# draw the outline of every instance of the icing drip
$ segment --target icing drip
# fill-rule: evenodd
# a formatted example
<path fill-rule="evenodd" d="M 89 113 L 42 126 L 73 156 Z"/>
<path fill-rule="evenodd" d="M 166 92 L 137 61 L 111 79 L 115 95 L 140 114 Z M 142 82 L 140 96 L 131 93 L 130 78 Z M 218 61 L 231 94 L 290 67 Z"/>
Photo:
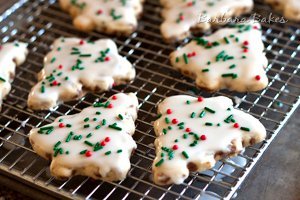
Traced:
<path fill-rule="evenodd" d="M 39 82 L 33 88 L 28 99 L 28 106 L 34 109 L 48 109 L 56 106 L 58 101 L 68 101 L 73 100 L 81 96 L 83 87 L 86 89 L 93 91 L 103 91 L 108 90 L 115 85 L 118 85 L 129 81 L 133 79 L 135 75 L 135 71 L 131 64 L 124 58 L 119 55 L 118 53 L 116 44 L 111 39 L 104 39 L 93 42 L 83 40 L 76 38 L 60 38 L 55 41 L 53 45 L 53 49 L 45 58 L 44 67 L 39 76 Z"/>
<path fill-rule="evenodd" d="M 222 21 L 218 23 L 218 21 L 214 22 L 213 20 L 221 18 L 227 19 L 233 16 L 238 16 L 242 14 L 247 13 L 251 11 L 253 6 L 253 0 L 170 0 L 161 0 L 161 4 L 165 7 L 163 8 L 162 15 L 165 20 L 161 26 L 161 31 L 164 37 L 168 40 L 179 39 L 183 39 L 188 36 L 189 36 L 191 27 L 192 28 L 203 30 L 211 29 L 211 24 L 223 24 Z"/>
<path fill-rule="evenodd" d="M 2 102 L 2 101 L 7 95 L 10 92 L 11 88 L 11 83 L 15 74 L 16 65 L 21 65 L 25 60 L 28 52 L 26 43 L 16 42 L 12 43 L 7 43 L 0 46 L 0 67 L 1 65 L 0 72 L 0 107 Z"/>
<path fill-rule="evenodd" d="M 198 98 L 183 95 L 181 96 L 175 96 L 167 98 L 159 105 L 158 112 L 161 116 L 154 124 L 154 129 L 158 139 L 155 140 L 156 152 L 156 157 L 153 164 L 154 182 L 161 185 L 174 183 L 179 184 L 183 182 L 188 176 L 190 171 L 203 171 L 213 167 L 217 161 L 227 155 L 233 156 L 242 151 L 244 147 L 254 143 L 260 142 L 266 137 L 266 131 L 262 124 L 256 119 L 250 115 L 238 110 L 234 109 L 232 101 L 228 97 Z"/>
<path fill-rule="evenodd" d="M 134 121 L 137 117 L 137 112 L 138 100 L 134 94 L 126 94 L 120 93 L 111 97 L 107 102 L 101 103 L 95 103 L 94 106 L 86 108 L 79 113 L 74 115 L 59 117 L 52 123 L 40 128 L 36 128 L 31 130 L 29 138 L 33 148 L 38 154 L 48 159 L 52 159 L 50 170 L 53 176 L 60 178 L 70 177 L 73 173 L 92 177 L 95 179 L 102 179 L 115 181 L 124 179 L 130 167 L 130 163 L 129 159 L 136 144 L 130 135 L 134 135 L 135 127 Z"/>
<path fill-rule="evenodd" d="M 200 87 L 212 91 L 220 89 L 225 89 L 234 90 L 239 92 L 252 91 L 257 91 L 266 87 L 268 83 L 268 79 L 265 73 L 264 68 L 269 64 L 264 52 L 264 45 L 261 38 L 260 24 L 252 21 L 247 23 L 235 25 L 234 27 L 221 29 L 210 36 L 201 38 L 197 38 L 179 50 L 175 51 L 171 54 L 171 63 L 173 66 L 189 76 L 196 78 L 196 84 Z"/>

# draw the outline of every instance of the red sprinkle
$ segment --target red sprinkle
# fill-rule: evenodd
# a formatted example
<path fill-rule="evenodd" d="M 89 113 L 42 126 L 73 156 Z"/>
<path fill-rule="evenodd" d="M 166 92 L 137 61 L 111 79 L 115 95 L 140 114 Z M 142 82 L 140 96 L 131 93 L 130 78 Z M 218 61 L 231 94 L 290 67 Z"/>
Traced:
<path fill-rule="evenodd" d="M 103 10 L 99 9 L 97 12 L 97 14 L 102 14 L 103 12 Z"/>
<path fill-rule="evenodd" d="M 186 5 L 189 6 L 193 6 L 193 2 L 190 2 Z"/>
<path fill-rule="evenodd" d="M 255 79 L 258 81 L 262 79 L 261 78 L 258 74 L 256 77 L 255 75 Z"/>
<path fill-rule="evenodd" d="M 59 127 L 62 128 L 66 126 L 62 123 L 59 123 Z"/>
<path fill-rule="evenodd" d="M 115 82 L 111 85 L 114 87 L 117 85 Z"/>
<path fill-rule="evenodd" d="M 233 127 L 235 128 L 239 128 L 239 124 L 237 123 L 235 123 Z"/>
<path fill-rule="evenodd" d="M 110 61 L 110 57 L 105 57 L 105 61 Z"/>
<path fill-rule="evenodd" d="M 249 43 L 248 41 L 244 41 L 244 43 L 242 43 L 246 46 L 250 44 Z"/>
<path fill-rule="evenodd" d="M 61 69 L 64 67 L 61 65 L 59 65 L 58 68 Z"/>
<path fill-rule="evenodd" d="M 178 148 L 178 145 L 175 145 L 171 148 L 174 150 L 178 150 L 179 146 Z"/>
<path fill-rule="evenodd" d="M 253 26 L 254 29 L 258 29 L 258 27 L 257 26 Z"/>
<path fill-rule="evenodd" d="M 106 137 L 104 141 L 107 142 L 111 141 L 110 140 L 110 137 Z"/>
<path fill-rule="evenodd" d="M 243 52 L 246 53 L 248 52 L 248 49 L 246 48 L 244 48 Z"/>
<path fill-rule="evenodd" d="M 180 17 L 181 22 L 182 21 L 184 20 L 184 16 L 182 14 Z"/>
<path fill-rule="evenodd" d="M 177 119 L 173 119 L 172 122 L 173 124 L 177 124 L 178 122 L 178 120 Z"/>
<path fill-rule="evenodd" d="M 84 41 L 82 40 L 80 40 L 79 44 L 82 45 L 84 44 Z"/>
<path fill-rule="evenodd" d="M 110 108 L 113 108 L 113 104 L 110 104 L 106 107 Z"/>
<path fill-rule="evenodd" d="M 187 132 L 191 132 L 191 129 L 190 128 L 186 128 L 185 131 Z"/>
<path fill-rule="evenodd" d="M 117 96 L 114 95 L 113 97 L 112 95 L 112 99 L 115 100 L 117 99 Z"/>
<path fill-rule="evenodd" d="M 171 109 L 167 109 L 167 114 L 172 114 L 172 110 Z"/>
<path fill-rule="evenodd" d="M 100 144 L 101 146 L 105 146 L 106 144 L 105 140 L 104 142 L 103 140 Z"/>
<path fill-rule="evenodd" d="M 90 151 L 86 151 L 85 156 L 87 157 L 91 157 L 92 156 L 92 152 Z"/>
<path fill-rule="evenodd" d="M 58 84 L 58 82 L 56 80 L 52 82 L 53 86 L 59 85 Z"/>
<path fill-rule="evenodd" d="M 207 139 L 206 135 L 201 135 L 200 138 L 202 140 L 206 140 Z"/>
<path fill-rule="evenodd" d="M 202 102 L 204 99 L 204 98 L 200 96 L 199 98 L 198 96 L 198 102 Z"/>

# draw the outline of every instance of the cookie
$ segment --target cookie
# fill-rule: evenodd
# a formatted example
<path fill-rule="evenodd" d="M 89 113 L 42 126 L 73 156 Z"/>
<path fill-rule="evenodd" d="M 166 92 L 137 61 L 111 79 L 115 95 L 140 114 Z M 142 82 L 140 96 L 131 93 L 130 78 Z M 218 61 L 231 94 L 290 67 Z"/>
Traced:
<path fill-rule="evenodd" d="M 144 0 L 59 0 L 60 5 L 63 10 L 70 13 L 73 18 L 73 23 L 75 27 L 79 30 L 86 32 L 90 31 L 95 30 L 109 34 L 129 35 L 136 30 L 137 26 L 137 20 L 140 16 L 142 12 L 142 4 Z"/>
<path fill-rule="evenodd" d="M 196 80 L 196 85 L 209 91 L 215 91 L 221 89 L 227 89 L 240 92 L 253 91 L 258 91 L 264 89 L 268 84 L 268 79 L 264 69 L 269 64 L 264 52 L 264 45 L 261 38 L 262 34 L 260 24 L 252 21 L 244 24 L 238 24 L 228 28 L 221 29 L 208 37 L 196 38 L 184 47 L 171 53 L 170 57 L 171 65 L 186 75 Z"/>
<path fill-rule="evenodd" d="M 189 172 L 200 172 L 212 168 L 218 160 L 228 157 L 236 156 L 239 153 L 246 147 L 260 142 L 264 140 L 266 136 L 266 131 L 263 125 L 256 119 L 250 115 L 239 110 L 233 108 L 233 102 L 228 98 L 223 96 L 208 98 L 201 97 L 197 98 L 184 95 L 167 97 L 158 107 L 158 112 L 161 117 L 154 122 L 154 130 L 157 136 L 155 141 L 156 153 L 156 157 L 152 166 L 154 177 L 154 182 L 159 185 L 176 184 L 181 184 L 189 176 Z"/>
<path fill-rule="evenodd" d="M 56 179 L 65 179 L 75 175 L 89 176 L 95 179 L 99 179 L 113 181 L 123 180 L 126 176 L 130 168 L 130 157 L 133 151 L 137 147 L 132 137 L 135 131 L 135 126 L 134 122 L 137 117 L 137 111 L 138 101 L 136 96 L 132 93 L 128 94 L 120 93 L 110 97 L 105 103 L 96 103 L 92 106 L 84 109 L 80 113 L 73 115 L 59 117 L 52 123 L 40 128 L 36 128 L 31 130 L 29 137 L 30 142 L 35 152 L 46 159 L 51 160 L 50 172 Z"/>
<path fill-rule="evenodd" d="M 162 0 L 160 1 L 164 8 L 162 11 L 162 17 L 165 19 L 161 26 L 161 32 L 164 39 L 168 42 L 173 42 L 177 40 L 182 40 L 189 36 L 190 36 L 191 32 L 205 31 L 209 29 L 213 26 L 219 25 L 226 24 L 231 17 L 235 16 L 239 16 L 243 14 L 248 13 L 252 10 L 253 6 L 253 0 L 192 0 L 187 1 L 179 0 Z"/>
<path fill-rule="evenodd" d="M 7 43 L 0 46 L 0 67 L 1 65 L 0 72 L 0 106 L 1 108 L 2 101 L 8 94 L 10 92 L 11 88 L 11 83 L 14 79 L 16 66 L 21 65 L 25 60 L 28 53 L 27 47 L 27 43 L 15 42 L 13 43 Z"/>
<path fill-rule="evenodd" d="M 130 62 L 119 55 L 116 44 L 111 39 L 103 39 L 95 41 L 95 42 L 82 40 L 77 38 L 60 38 L 54 42 L 52 51 L 46 56 L 44 63 L 44 67 L 39 74 L 39 82 L 34 86 L 29 95 L 28 100 L 28 105 L 31 109 L 38 110 L 42 110 L 49 109 L 55 106 L 60 102 L 77 99 L 83 95 L 83 89 L 95 92 L 105 91 L 111 89 L 113 86 L 123 84 L 129 82 L 135 78 L 135 70 Z"/>
<path fill-rule="evenodd" d="M 277 10 L 284 13 L 283 14 L 287 19 L 291 20 L 300 21 L 300 1 L 298 0 L 265 0 L 265 2 L 269 4 L 276 10 Z"/>

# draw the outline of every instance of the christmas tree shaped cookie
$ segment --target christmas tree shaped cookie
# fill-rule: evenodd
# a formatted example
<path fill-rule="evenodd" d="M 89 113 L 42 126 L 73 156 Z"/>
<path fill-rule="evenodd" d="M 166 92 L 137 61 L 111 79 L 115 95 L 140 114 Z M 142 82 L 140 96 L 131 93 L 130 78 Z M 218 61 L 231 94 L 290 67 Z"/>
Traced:
<path fill-rule="evenodd" d="M 252 9 L 253 5 L 253 0 L 161 0 L 161 3 L 164 7 L 162 14 L 164 21 L 161 27 L 161 31 L 164 38 L 167 42 L 171 42 L 184 39 L 189 36 L 191 31 L 204 31 L 209 29 L 213 26 L 217 25 L 226 24 L 231 17 L 241 15 L 245 13 L 249 13 Z"/>
<path fill-rule="evenodd" d="M 215 91 L 221 89 L 227 89 L 240 92 L 253 91 L 258 91 L 264 89 L 268 84 L 268 79 L 264 69 L 269 64 L 264 52 L 264 45 L 261 39 L 261 35 L 260 24 L 252 21 L 243 24 L 237 24 L 230 28 L 225 28 L 218 31 L 210 36 L 201 38 L 197 38 L 192 41 L 181 49 L 171 53 L 170 58 L 172 66 L 191 78 L 196 79 L 197 86 L 210 91 Z"/>
<path fill-rule="evenodd" d="M 130 158 L 132 151 L 136 148 L 136 144 L 132 138 L 135 131 L 135 126 L 134 122 L 137 117 L 137 112 L 138 100 L 134 94 L 128 94 L 120 93 L 111 97 L 105 103 L 95 103 L 94 105 L 83 110 L 79 113 L 74 115 L 59 117 L 52 123 L 42 127 L 31 130 L 29 138 L 32 146 L 36 153 L 45 158 L 51 160 L 50 172 L 55 178 L 64 179 L 76 175 L 82 175 L 91 177 L 95 179 L 100 179 L 112 181 L 117 181 L 125 178 L 130 168 Z"/>
<path fill-rule="evenodd" d="M 145 0 L 59 0 L 60 5 L 63 10 L 70 13 L 73 18 L 73 23 L 76 28 L 82 31 L 86 32 L 90 31 L 95 30 L 109 34 L 117 34 L 128 35 L 135 31 L 137 27 L 137 19 L 141 16 L 143 8 L 142 9 L 142 4 Z"/>
<path fill-rule="evenodd" d="M 114 86 L 129 82 L 135 77 L 135 70 L 129 61 L 119 55 L 116 44 L 111 39 L 102 39 L 94 42 L 82 40 L 77 38 L 60 38 L 55 41 L 53 45 L 53 50 L 46 56 L 43 69 L 39 75 L 39 81 L 33 88 L 28 98 L 28 106 L 33 109 L 38 110 L 49 109 L 57 105 L 58 102 L 74 100 L 82 96 L 83 94 L 83 89 L 96 92 L 108 90 Z"/>
<path fill-rule="evenodd" d="M 5 98 L 10 91 L 11 89 L 11 82 L 12 82 L 15 75 L 15 70 L 17 65 L 21 65 L 25 60 L 28 52 L 27 48 L 27 44 L 19 42 L 16 42 L 12 43 L 7 43 L 0 46 L 0 108 L 2 103 L 3 98 Z"/>
<path fill-rule="evenodd" d="M 211 168 L 215 165 L 216 161 L 226 157 L 231 157 L 236 155 L 244 149 L 244 147 L 263 141 L 266 136 L 266 131 L 263 125 L 256 119 L 250 115 L 233 108 L 233 102 L 228 98 L 223 96 L 210 98 L 194 97 L 181 95 L 183 96 L 175 96 L 167 98 L 158 106 L 158 112 L 161 116 L 154 124 L 154 129 L 158 139 L 155 140 L 156 152 L 156 157 L 153 164 L 154 182 L 160 185 L 173 184 L 171 183 L 180 184 L 188 177 L 189 172 L 200 172 Z"/>
<path fill-rule="evenodd" d="M 300 1 L 298 0 L 265 0 L 265 2 L 273 6 L 275 10 L 277 10 L 283 12 L 284 16 L 288 19 L 298 21 L 300 21 Z"/>

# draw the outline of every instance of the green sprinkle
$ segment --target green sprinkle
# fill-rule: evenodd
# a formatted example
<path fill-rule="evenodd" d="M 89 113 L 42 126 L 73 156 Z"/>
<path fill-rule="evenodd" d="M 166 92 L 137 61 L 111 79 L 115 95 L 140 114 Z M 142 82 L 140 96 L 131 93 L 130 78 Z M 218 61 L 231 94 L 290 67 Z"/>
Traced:
<path fill-rule="evenodd" d="M 229 69 L 232 69 L 236 67 L 236 65 L 234 64 L 230 66 Z"/>
<path fill-rule="evenodd" d="M 213 126 L 213 123 L 207 122 L 206 121 L 205 126 Z"/>
<path fill-rule="evenodd" d="M 91 57 L 91 54 L 82 54 L 80 55 L 78 56 L 80 57 Z"/>
<path fill-rule="evenodd" d="M 193 118 L 197 115 L 196 114 L 194 111 L 191 115 L 191 118 Z"/>
<path fill-rule="evenodd" d="M 55 59 L 57 58 L 53 57 L 50 62 L 53 63 L 57 60 Z"/>
<path fill-rule="evenodd" d="M 44 93 L 45 91 L 45 86 L 43 84 L 41 87 L 41 93 Z"/>
<path fill-rule="evenodd" d="M 122 153 L 122 151 L 124 150 L 121 149 L 117 150 L 117 153 Z"/>
<path fill-rule="evenodd" d="M 156 163 L 155 166 L 158 167 L 162 165 L 164 161 L 164 159 L 162 159 Z"/>
<path fill-rule="evenodd" d="M 107 126 L 110 128 L 120 131 L 122 131 L 122 128 L 117 126 L 117 125 L 115 122 L 114 124 Z"/>
<path fill-rule="evenodd" d="M 90 138 L 92 135 L 92 133 L 89 133 L 86 137 L 86 138 Z"/>
<path fill-rule="evenodd" d="M 66 127 L 71 128 L 73 126 L 70 124 L 66 124 Z"/>
<path fill-rule="evenodd" d="M 58 147 L 61 143 L 61 141 L 58 141 L 54 146 L 54 148 Z"/>
<path fill-rule="evenodd" d="M 178 141 L 178 139 L 175 139 L 174 142 L 177 143 Z"/>
<path fill-rule="evenodd" d="M 230 123 L 230 122 L 233 117 L 233 115 L 229 115 L 224 121 L 226 123 Z"/>
<path fill-rule="evenodd" d="M 203 69 L 202 71 L 203 73 L 208 72 L 209 72 L 209 69 L 205 68 L 207 69 Z"/>
<path fill-rule="evenodd" d="M 232 77 L 230 78 L 235 79 L 239 76 L 237 74 L 233 73 L 229 73 L 227 74 L 222 74 L 222 77 L 227 78 L 228 77 Z"/>
<path fill-rule="evenodd" d="M 105 155 L 110 155 L 111 153 L 111 151 L 107 151 L 106 153 L 105 151 Z"/>
<path fill-rule="evenodd" d="M 94 128 L 97 130 L 101 128 L 101 127 L 102 126 L 98 125 Z"/>
<path fill-rule="evenodd" d="M 106 119 L 103 119 L 102 121 L 102 125 L 106 125 Z"/>
<path fill-rule="evenodd" d="M 61 51 L 61 47 L 59 47 L 58 46 L 57 51 Z"/>
<path fill-rule="evenodd" d="M 73 135 L 73 132 L 70 132 L 65 141 L 65 142 L 69 142 L 71 139 Z"/>
<path fill-rule="evenodd" d="M 179 126 L 184 126 L 184 122 L 182 122 L 177 125 Z"/>
<path fill-rule="evenodd" d="M 189 157 L 190 156 L 186 153 L 188 152 L 183 151 L 182 154 L 187 160 Z"/>
<path fill-rule="evenodd" d="M 92 147 L 95 145 L 93 144 L 92 143 L 88 141 L 84 141 L 85 144 Z"/>
<path fill-rule="evenodd" d="M 88 122 L 89 120 L 88 116 L 87 118 L 84 119 L 84 122 Z"/>
<path fill-rule="evenodd" d="M 230 43 L 227 37 L 224 37 L 224 40 L 226 44 L 229 44 Z"/>
<path fill-rule="evenodd" d="M 208 60 L 207 65 L 211 65 L 211 62 L 209 61 Z"/>
<path fill-rule="evenodd" d="M 241 127 L 240 129 L 244 131 L 250 132 L 250 129 L 246 127 Z"/>
<path fill-rule="evenodd" d="M 100 115 L 101 113 L 102 112 L 98 111 L 97 110 L 96 115 Z"/>
<path fill-rule="evenodd" d="M 187 139 L 188 135 L 187 134 L 183 134 L 183 138 L 186 139 Z"/>
<path fill-rule="evenodd" d="M 1 77 L 0 77 L 0 81 L 5 82 L 7 81 L 3 78 Z"/>
<path fill-rule="evenodd" d="M 86 153 L 87 151 L 88 150 L 84 150 L 80 152 L 81 155 Z"/>
<path fill-rule="evenodd" d="M 94 147 L 93 151 L 95 152 L 100 150 L 103 149 L 103 146 L 100 145 L 99 142 L 97 142 Z"/>
<path fill-rule="evenodd" d="M 204 109 L 209 112 L 214 114 L 215 113 L 217 112 L 212 109 L 207 107 L 204 108 Z"/>
<path fill-rule="evenodd" d="M 165 136 L 167 133 L 167 129 L 163 129 L 162 131 Z"/>
<path fill-rule="evenodd" d="M 186 64 L 190 63 L 188 61 L 188 57 L 184 52 L 183 56 L 185 64 Z"/>
<path fill-rule="evenodd" d="M 82 135 L 76 135 L 72 138 L 75 140 L 81 140 L 82 139 Z"/>
<path fill-rule="evenodd" d="M 206 112 L 204 110 L 200 113 L 199 117 L 202 118 L 205 116 Z"/>
<path fill-rule="evenodd" d="M 167 116 L 165 119 L 166 124 L 169 124 L 170 122 L 170 120 Z"/>
<path fill-rule="evenodd" d="M 120 113 L 118 116 L 120 120 L 123 120 L 124 119 L 122 115 Z"/>
<path fill-rule="evenodd" d="M 187 99 L 186 104 L 190 105 L 192 103 L 188 100 Z"/>
<path fill-rule="evenodd" d="M 91 126 L 89 124 L 85 124 L 84 127 L 85 128 L 89 128 Z"/>

